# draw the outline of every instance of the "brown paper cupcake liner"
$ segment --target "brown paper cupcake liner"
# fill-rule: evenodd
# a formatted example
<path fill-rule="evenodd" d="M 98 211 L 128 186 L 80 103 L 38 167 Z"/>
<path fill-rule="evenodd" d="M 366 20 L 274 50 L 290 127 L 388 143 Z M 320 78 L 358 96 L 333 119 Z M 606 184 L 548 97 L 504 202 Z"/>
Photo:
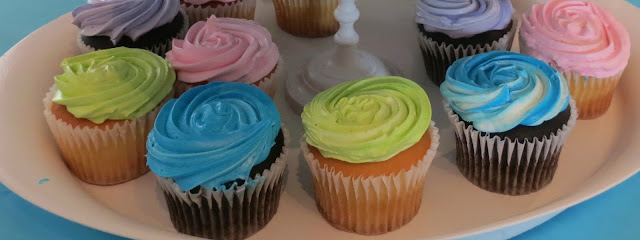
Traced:
<path fill-rule="evenodd" d="M 444 108 L 454 128 L 456 139 L 456 161 L 459 171 L 473 184 L 487 191 L 508 195 L 522 195 L 536 192 L 549 184 L 552 180 L 558 165 L 559 157 L 567 136 L 575 125 L 578 114 L 575 101 L 570 100 L 571 114 L 570 118 L 566 124 L 548 137 L 534 138 L 533 142 L 507 138 L 503 139 L 497 136 L 492 137 L 475 129 L 470 125 L 466 127 L 464 122 L 453 111 L 447 101 L 443 100 Z"/>
<path fill-rule="evenodd" d="M 286 67 L 283 59 L 281 57 L 278 61 L 272 74 L 269 75 L 261 80 L 257 82 L 252 84 L 260 89 L 269 95 L 273 99 L 274 99 L 277 86 L 277 83 L 282 76 L 284 76 L 284 70 Z M 178 80 L 175 85 L 175 97 L 177 98 L 190 89 L 197 86 L 203 85 L 198 83 L 194 84 L 190 83 L 186 83 Z"/>
<path fill-rule="evenodd" d="M 326 165 L 322 166 L 310 151 L 304 137 L 301 141 L 301 149 L 314 177 L 314 185 L 318 210 L 329 223 L 340 230 L 366 235 L 372 235 L 381 234 L 395 230 L 407 224 L 417 213 L 421 204 L 426 173 L 435 155 L 439 142 L 438 130 L 432 120 L 428 130 L 431 140 L 431 146 L 421 160 L 409 170 L 389 175 L 373 177 L 347 177 Z"/>
<path fill-rule="evenodd" d="M 264 181 L 252 186 L 246 184 L 235 188 L 224 190 L 210 190 L 202 188 L 196 193 L 182 191 L 175 181 L 169 178 L 157 177 L 159 185 L 163 192 L 167 203 L 172 223 L 178 232 L 195 236 L 220 240 L 240 240 L 249 237 L 266 226 L 276 213 L 279 205 L 280 197 L 283 187 L 283 179 L 286 167 L 286 157 L 288 153 L 289 133 L 283 125 L 284 144 L 282 152 L 270 168 L 257 175 L 257 178 L 264 177 Z"/>
<path fill-rule="evenodd" d="M 575 99 L 579 115 L 578 119 L 594 119 L 606 113 L 610 105 L 618 83 L 623 73 L 621 72 L 611 77 L 603 78 L 587 77 L 574 72 L 562 72 L 567 81 L 571 96 Z"/>
<path fill-rule="evenodd" d="M 215 7 L 198 5 L 186 4 L 181 4 L 182 9 L 184 9 L 189 17 L 189 27 L 199 21 L 206 21 L 210 16 L 214 15 L 220 18 L 239 18 L 243 19 L 254 20 L 256 5 L 256 0 L 238 0 L 233 2 L 217 4 Z"/>
<path fill-rule="evenodd" d="M 461 58 L 491 51 L 498 50 L 503 50 L 510 51 L 518 25 L 518 19 L 514 17 L 512 27 L 510 31 L 506 33 L 503 37 L 489 44 L 482 45 L 478 44 L 474 45 L 458 45 L 443 43 L 439 43 L 421 33 L 419 35 L 419 42 L 421 49 L 427 75 L 436 86 L 440 86 L 445 79 L 446 71 L 455 61 Z"/>
<path fill-rule="evenodd" d="M 189 18 L 184 10 L 180 10 L 180 14 L 182 14 L 184 18 L 183 25 L 182 29 L 174 36 L 165 40 L 154 45 L 143 48 L 143 49 L 148 50 L 160 56 L 164 57 L 166 53 L 172 48 L 172 43 L 173 39 L 182 39 L 185 37 L 190 25 L 189 24 Z M 92 52 L 97 50 L 96 49 L 84 43 L 82 39 L 82 34 L 78 33 L 76 39 L 77 45 L 79 49 L 81 54 Z"/>
<path fill-rule="evenodd" d="M 149 171 L 146 165 L 146 139 L 153 126 L 156 117 L 161 108 L 170 98 L 165 99 L 162 103 L 144 116 L 133 120 L 126 120 L 104 129 L 84 127 L 75 127 L 56 117 L 51 110 L 53 96 L 57 90 L 54 84 L 43 100 L 45 106 L 44 115 L 62 155 L 63 160 L 71 172 L 82 181 L 97 185 L 113 185 L 129 181 L 143 175 Z"/>
<path fill-rule="evenodd" d="M 334 11 L 338 6 L 339 0 L 324 0 L 320 1 L 314 0 L 273 0 L 275 8 L 277 22 L 281 29 L 295 36 L 312 38 L 319 37 L 324 37 L 333 35 L 337 32 L 339 25 L 334 16 Z"/>

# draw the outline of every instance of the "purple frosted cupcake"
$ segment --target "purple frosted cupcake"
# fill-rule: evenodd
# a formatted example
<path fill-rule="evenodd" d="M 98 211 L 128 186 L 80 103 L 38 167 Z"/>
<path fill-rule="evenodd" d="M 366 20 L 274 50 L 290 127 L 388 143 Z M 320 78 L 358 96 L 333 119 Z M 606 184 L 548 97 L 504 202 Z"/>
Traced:
<path fill-rule="evenodd" d="M 438 86 L 444 81 L 447 68 L 456 60 L 463 57 L 496 50 L 510 50 L 517 27 L 517 21 L 513 16 L 514 10 L 510 0 L 418 0 L 417 5 L 416 22 L 420 32 L 419 39 L 427 75 Z"/>
<path fill-rule="evenodd" d="M 72 13 L 74 19 L 72 23 L 80 28 L 77 41 L 82 53 L 98 50 L 124 46 L 124 47 L 145 49 L 162 56 L 171 48 L 171 41 L 175 38 L 183 38 L 188 29 L 189 19 L 181 10 L 179 1 L 175 0 L 112 0 L 108 1 L 86 4 L 75 9 Z"/>

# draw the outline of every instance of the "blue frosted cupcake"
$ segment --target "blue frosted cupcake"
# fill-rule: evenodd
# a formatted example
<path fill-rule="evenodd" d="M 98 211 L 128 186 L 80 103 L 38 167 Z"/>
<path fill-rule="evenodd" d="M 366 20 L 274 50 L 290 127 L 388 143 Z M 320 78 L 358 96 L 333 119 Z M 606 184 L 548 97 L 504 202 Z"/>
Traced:
<path fill-rule="evenodd" d="M 510 0 L 417 0 L 416 22 L 420 32 L 419 41 L 427 74 L 433 83 L 438 86 L 444 81 L 447 68 L 456 60 L 463 57 L 496 50 L 510 50 L 517 27 L 517 20 L 513 16 L 514 10 Z"/>
<path fill-rule="evenodd" d="M 542 61 L 517 53 L 502 51 L 494 51 L 457 60 L 447 71 L 445 80 L 440 88 L 444 98 L 445 109 L 454 127 L 456 135 L 457 165 L 462 174 L 474 184 L 488 191 L 510 195 L 522 195 L 537 191 L 549 184 L 553 179 L 563 145 L 578 116 L 574 101 L 570 97 L 566 81 L 562 75 Z"/>
<path fill-rule="evenodd" d="M 152 172 L 158 176 L 158 180 L 168 206 L 172 223 L 179 232 L 195 236 L 216 239 L 243 239 L 262 229 L 276 213 L 278 207 L 286 163 L 284 159 L 286 154 L 287 132 L 281 125 L 280 116 L 273 101 L 261 90 L 249 84 L 222 82 L 213 82 L 189 90 L 179 97 L 168 102 L 159 113 L 147 142 L 148 164 Z"/>

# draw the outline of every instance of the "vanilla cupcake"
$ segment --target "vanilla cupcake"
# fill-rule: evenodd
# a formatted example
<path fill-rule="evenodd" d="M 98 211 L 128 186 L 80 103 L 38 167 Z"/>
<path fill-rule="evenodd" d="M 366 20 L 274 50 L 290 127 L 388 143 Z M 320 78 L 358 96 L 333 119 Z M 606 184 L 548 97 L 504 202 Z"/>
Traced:
<path fill-rule="evenodd" d="M 154 174 L 158 176 L 159 185 L 165 197 L 172 223 L 178 232 L 200 237 L 216 239 L 245 239 L 265 227 L 277 212 L 285 174 L 288 133 L 281 125 L 280 115 L 273 101 L 264 93 L 254 86 L 241 83 L 213 82 L 208 84 L 190 89 L 177 99 L 170 100 L 161 110 L 148 139 L 148 164 Z"/>
<path fill-rule="evenodd" d="M 444 81 L 447 68 L 455 61 L 460 58 L 494 50 L 510 50 L 518 24 L 517 19 L 513 17 L 514 10 L 510 0 L 418 0 L 415 20 L 420 31 L 419 41 L 427 74 L 431 81 L 438 86 Z"/>
<path fill-rule="evenodd" d="M 284 65 L 280 57 L 278 48 L 272 40 L 271 35 L 267 29 L 250 20 L 231 18 L 218 18 L 212 15 L 206 22 L 202 21 L 195 24 L 190 28 L 184 40 L 174 39 L 172 50 L 167 53 L 166 59 L 171 62 L 172 66 L 177 71 L 176 97 L 195 86 L 215 81 L 234 82 L 240 82 L 255 85 L 272 97 L 275 95 L 275 82 L 281 74 Z"/>
<path fill-rule="evenodd" d="M 182 7 L 186 12 L 189 17 L 190 25 L 192 25 L 199 21 L 205 21 L 211 16 L 235 18 L 239 18 L 253 20 L 254 18 L 256 6 L 256 0 L 179 0 Z"/>
<path fill-rule="evenodd" d="M 334 13 L 339 4 L 339 0 L 273 0 L 278 25 L 282 30 L 295 36 L 312 38 L 332 36 L 339 30 L 339 24 L 335 18 Z"/>
<path fill-rule="evenodd" d="M 398 77 L 379 77 L 348 82 L 338 85 L 318 94 L 303 110 L 302 120 L 305 131 L 301 145 L 302 151 L 313 175 L 318 210 L 331 225 L 342 230 L 367 235 L 381 234 L 395 230 L 407 224 L 417 213 L 420 208 L 426 172 L 430 165 L 439 143 L 438 131 L 431 119 L 431 106 L 427 95 L 421 87 L 410 80 Z"/>
<path fill-rule="evenodd" d="M 189 20 L 187 15 L 181 12 L 179 2 L 175 0 L 112 0 L 83 5 L 77 8 L 72 12 L 73 24 L 80 28 L 77 40 L 78 45 L 82 53 L 117 47 L 139 48 L 148 50 L 162 56 L 170 49 L 172 38 L 183 38 L 189 26 Z"/>
<path fill-rule="evenodd" d="M 603 115 L 608 109 L 612 100 L 616 87 L 629 60 L 631 44 L 629 34 L 622 24 L 613 17 L 609 12 L 592 2 L 553 0 L 543 4 L 534 5 L 529 13 L 523 16 L 523 22 L 520 33 L 520 46 L 521 52 L 544 61 L 561 72 L 568 82 L 570 92 L 577 104 L 580 119 L 592 119 Z"/>
<path fill-rule="evenodd" d="M 64 161 L 71 172 L 83 182 L 100 185 L 113 185 L 134 179 L 149 171 L 146 165 L 146 139 L 161 105 L 171 97 L 175 74 L 167 61 L 153 53 L 145 50 L 119 47 L 114 49 L 101 50 L 65 59 L 61 64 L 64 73 L 55 77 L 55 84 L 44 100 L 44 116 L 58 145 Z"/>
<path fill-rule="evenodd" d="M 567 84 L 562 75 L 544 62 L 522 54 L 503 51 L 494 51 L 458 59 L 447 71 L 446 79 L 440 87 L 446 112 L 454 127 L 456 143 L 456 163 L 461 173 L 475 185 L 488 191 L 509 195 L 523 195 L 538 191 L 548 185 L 552 180 L 558 166 L 561 152 L 568 135 L 575 125 L 577 117 L 577 110 L 569 95 Z"/>

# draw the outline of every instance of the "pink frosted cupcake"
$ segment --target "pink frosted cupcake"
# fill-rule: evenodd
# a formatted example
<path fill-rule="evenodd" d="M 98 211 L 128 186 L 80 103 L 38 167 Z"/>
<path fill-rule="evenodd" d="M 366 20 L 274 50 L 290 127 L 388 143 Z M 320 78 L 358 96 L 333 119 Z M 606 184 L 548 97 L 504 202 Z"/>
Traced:
<path fill-rule="evenodd" d="M 177 73 L 176 98 L 192 87 L 214 81 L 239 82 L 255 85 L 272 97 L 275 95 L 275 82 L 281 73 L 283 66 L 277 46 L 273 43 L 269 31 L 252 20 L 229 18 L 218 18 L 213 16 L 207 20 L 195 23 L 188 31 L 184 40 L 174 39 L 171 51 L 167 53 L 166 58 L 171 64 Z"/>
<path fill-rule="evenodd" d="M 616 87 L 627 64 L 630 56 L 630 39 L 627 31 L 622 24 L 618 21 L 608 12 L 599 6 L 590 2 L 553 0 L 543 4 L 534 5 L 529 13 L 524 15 L 520 35 L 520 42 L 521 52 L 544 61 L 561 72 L 567 80 L 571 95 L 576 101 L 580 119 L 592 119 L 603 115 L 608 109 L 613 97 Z"/>
<path fill-rule="evenodd" d="M 191 25 L 199 21 L 204 21 L 208 18 L 213 15 L 220 17 L 241 18 L 250 20 L 254 19 L 256 4 L 256 0 L 180 0 L 181 5 L 188 15 L 190 20 Z"/>

